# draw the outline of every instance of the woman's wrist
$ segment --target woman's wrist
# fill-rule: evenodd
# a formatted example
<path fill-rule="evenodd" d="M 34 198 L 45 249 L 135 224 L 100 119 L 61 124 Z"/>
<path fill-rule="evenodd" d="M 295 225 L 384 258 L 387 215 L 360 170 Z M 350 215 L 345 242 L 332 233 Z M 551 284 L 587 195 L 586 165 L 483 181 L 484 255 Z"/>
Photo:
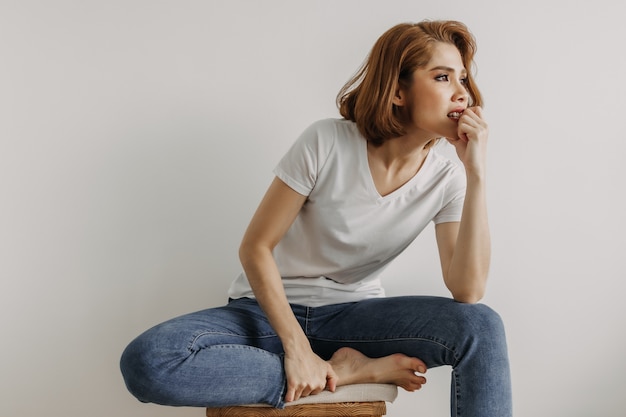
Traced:
<path fill-rule="evenodd" d="M 287 335 L 283 335 L 279 336 L 285 352 L 285 354 L 296 353 L 311 349 L 310 343 L 303 332 L 298 325 L 298 330 L 291 332 Z"/>
<path fill-rule="evenodd" d="M 468 168 L 466 166 L 465 173 L 466 171 L 467 184 L 468 186 L 473 185 L 483 185 L 486 179 L 486 170 L 484 167 Z"/>

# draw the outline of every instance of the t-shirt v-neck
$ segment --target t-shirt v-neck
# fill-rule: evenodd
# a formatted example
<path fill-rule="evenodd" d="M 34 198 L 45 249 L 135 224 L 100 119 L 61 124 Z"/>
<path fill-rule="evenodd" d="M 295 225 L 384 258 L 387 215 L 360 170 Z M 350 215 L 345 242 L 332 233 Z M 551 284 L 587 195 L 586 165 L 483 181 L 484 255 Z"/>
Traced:
<path fill-rule="evenodd" d="M 382 202 L 396 198 L 404 194 L 408 190 L 412 188 L 419 179 L 421 173 L 427 169 L 431 159 L 432 152 L 429 151 L 417 172 L 407 181 L 399 187 L 386 195 L 382 195 L 377 188 L 369 162 L 367 146 L 368 146 L 367 141 L 363 140 L 358 152 L 360 161 L 359 162 L 360 168 L 364 177 L 368 178 L 368 187 L 372 195 L 377 201 Z"/>

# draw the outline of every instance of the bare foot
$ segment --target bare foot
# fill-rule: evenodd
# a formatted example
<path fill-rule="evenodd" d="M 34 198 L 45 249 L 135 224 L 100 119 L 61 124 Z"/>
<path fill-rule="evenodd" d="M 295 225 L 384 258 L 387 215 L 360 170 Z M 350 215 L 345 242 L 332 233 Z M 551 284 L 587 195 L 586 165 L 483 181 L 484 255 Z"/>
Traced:
<path fill-rule="evenodd" d="M 417 376 L 415 372 L 426 373 L 426 365 L 420 360 L 399 353 L 380 358 L 370 358 L 352 348 L 344 347 L 334 353 L 329 362 L 338 376 L 337 386 L 361 383 L 385 383 L 394 384 L 408 391 L 414 391 L 420 389 L 422 385 L 426 383 L 426 379 L 422 376 Z"/>

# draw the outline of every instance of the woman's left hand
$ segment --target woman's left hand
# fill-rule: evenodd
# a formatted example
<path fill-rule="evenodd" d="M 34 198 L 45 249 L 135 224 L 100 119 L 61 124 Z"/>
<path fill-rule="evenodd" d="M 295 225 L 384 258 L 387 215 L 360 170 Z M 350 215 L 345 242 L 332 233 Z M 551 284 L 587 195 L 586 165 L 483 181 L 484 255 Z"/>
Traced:
<path fill-rule="evenodd" d="M 455 148 L 458 156 L 468 173 L 476 173 L 480 175 L 484 174 L 486 163 L 486 151 L 488 135 L 488 126 L 483 116 L 481 107 L 476 106 L 467 108 L 458 120 L 457 138 L 446 138 Z"/>

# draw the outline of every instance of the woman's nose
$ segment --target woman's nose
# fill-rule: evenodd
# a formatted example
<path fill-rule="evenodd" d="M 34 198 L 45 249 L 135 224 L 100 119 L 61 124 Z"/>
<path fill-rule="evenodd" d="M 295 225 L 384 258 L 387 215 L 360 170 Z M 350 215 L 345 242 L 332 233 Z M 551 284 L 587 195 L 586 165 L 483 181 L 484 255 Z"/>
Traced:
<path fill-rule="evenodd" d="M 456 86 L 454 93 L 453 100 L 456 101 L 463 103 L 467 102 L 469 98 L 469 93 L 467 89 L 464 84 L 458 82 L 457 81 Z"/>

